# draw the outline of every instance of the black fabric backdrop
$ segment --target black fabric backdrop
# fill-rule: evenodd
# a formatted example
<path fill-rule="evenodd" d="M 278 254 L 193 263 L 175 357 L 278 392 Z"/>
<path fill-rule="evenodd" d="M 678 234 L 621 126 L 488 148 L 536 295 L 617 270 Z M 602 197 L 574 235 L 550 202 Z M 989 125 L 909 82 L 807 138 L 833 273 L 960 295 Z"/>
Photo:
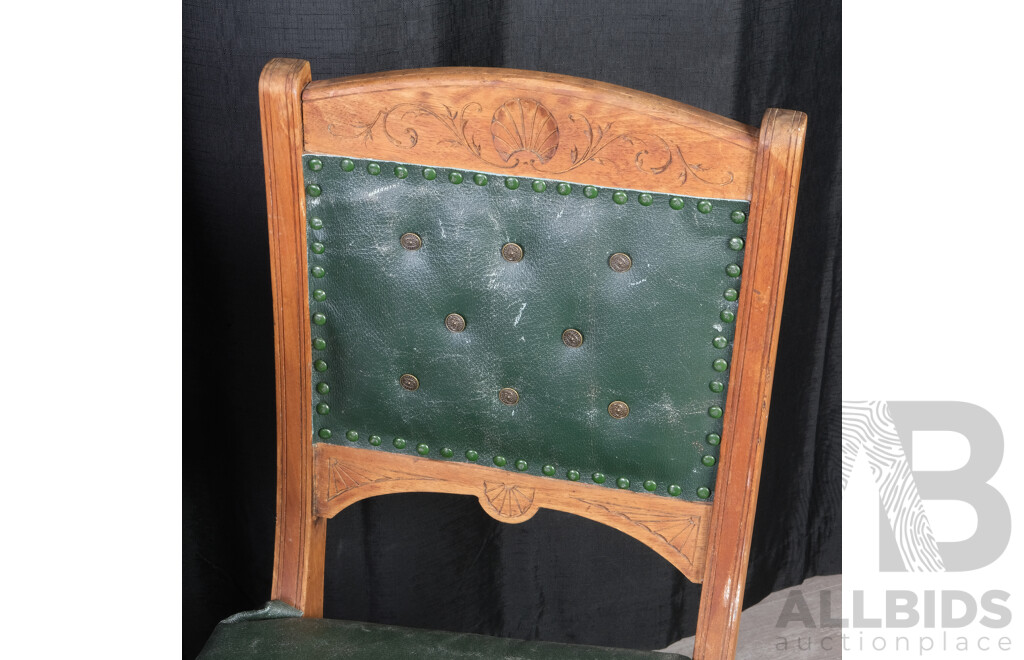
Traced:
<path fill-rule="evenodd" d="M 768 106 L 804 110 L 810 119 L 746 599 L 747 605 L 807 577 L 841 571 L 839 402 L 841 353 L 840 110 L 840 2 L 728 1 L 710 3 L 557 1 L 535 2 L 327 2 L 228 2 L 212 0 L 183 3 L 184 350 L 183 651 L 193 658 L 219 618 L 258 606 L 270 596 L 275 498 L 275 440 L 272 318 L 257 88 L 258 73 L 269 58 L 281 56 L 310 59 L 314 79 L 404 68 L 465 65 L 532 69 L 586 77 L 654 93 L 757 126 Z M 334 617 L 536 639 L 641 648 L 660 647 L 694 632 L 699 591 L 641 543 L 599 524 L 543 509 L 525 525 L 502 525 L 486 515 L 473 497 L 411 494 L 382 497 L 355 505 L 331 521 L 328 532 L 325 614 Z"/>

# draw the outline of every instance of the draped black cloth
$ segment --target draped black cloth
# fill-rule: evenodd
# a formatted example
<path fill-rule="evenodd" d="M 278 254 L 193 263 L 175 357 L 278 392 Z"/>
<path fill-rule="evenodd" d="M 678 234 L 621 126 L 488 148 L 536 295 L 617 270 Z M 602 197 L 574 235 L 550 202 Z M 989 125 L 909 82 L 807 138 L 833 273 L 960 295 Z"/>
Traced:
<path fill-rule="evenodd" d="M 549 71 L 614 83 L 673 99 L 756 126 L 768 106 L 803 110 L 810 118 L 746 597 L 747 605 L 810 576 L 841 571 L 839 410 L 841 362 L 841 34 L 839 1 L 802 3 L 774 0 L 607 2 L 593 0 L 376 2 L 187 0 L 183 8 L 184 409 L 183 650 L 193 658 L 219 618 L 261 605 L 270 594 L 275 520 L 275 449 L 273 331 L 257 86 L 261 66 L 275 56 L 309 59 L 315 80 L 392 69 L 443 66 L 492 66 Z M 628 536 L 588 520 L 544 510 L 522 525 L 502 525 L 484 514 L 475 498 L 432 494 L 384 496 L 352 506 L 328 524 L 326 616 L 514 637 L 638 648 L 659 648 L 694 631 L 700 591 L 657 555 Z"/>

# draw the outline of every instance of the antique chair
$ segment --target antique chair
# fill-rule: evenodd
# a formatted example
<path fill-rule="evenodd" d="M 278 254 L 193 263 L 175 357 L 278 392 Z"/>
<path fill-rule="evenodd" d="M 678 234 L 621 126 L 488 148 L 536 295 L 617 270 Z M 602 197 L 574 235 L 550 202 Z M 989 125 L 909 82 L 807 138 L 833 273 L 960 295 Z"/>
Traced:
<path fill-rule="evenodd" d="M 325 521 L 352 503 L 376 495 L 419 490 L 472 495 L 498 521 L 520 524 L 542 507 L 577 514 L 613 527 L 646 544 L 702 588 L 694 658 L 703 660 L 734 657 L 760 470 L 806 122 L 803 113 L 769 108 L 758 129 L 658 97 L 588 80 L 526 71 L 474 68 L 408 70 L 312 82 L 308 62 L 275 58 L 262 72 L 259 88 L 265 162 L 276 339 L 278 446 L 277 538 L 271 603 L 263 610 L 233 616 L 220 624 L 203 651 L 204 657 L 560 657 L 666 657 L 647 653 L 322 620 Z"/>

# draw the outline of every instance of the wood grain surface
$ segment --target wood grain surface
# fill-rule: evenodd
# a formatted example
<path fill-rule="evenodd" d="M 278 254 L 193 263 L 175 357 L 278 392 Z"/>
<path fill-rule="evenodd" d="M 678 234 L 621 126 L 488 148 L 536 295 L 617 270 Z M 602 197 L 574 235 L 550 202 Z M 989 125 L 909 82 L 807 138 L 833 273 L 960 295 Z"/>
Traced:
<path fill-rule="evenodd" d="M 739 302 L 737 328 L 725 415 L 708 552 L 713 559 L 707 564 L 698 619 L 694 660 L 730 660 L 735 654 L 759 483 L 778 337 L 785 288 L 807 118 L 803 113 L 769 108 L 763 119 L 756 163 L 744 266 L 745 272 Z"/>
<path fill-rule="evenodd" d="M 274 59 L 266 65 L 260 77 L 259 94 L 264 155 L 274 311 L 278 457 L 277 472 L 277 520 L 272 597 L 302 610 L 306 616 L 321 616 L 322 604 L 325 521 L 314 517 L 312 507 L 312 452 L 310 329 L 306 267 L 305 200 L 303 189 L 301 91 L 310 80 L 309 63 L 300 60 Z"/>
<path fill-rule="evenodd" d="M 509 472 L 486 467 L 328 444 L 318 443 L 315 447 L 314 504 L 317 515 L 330 518 L 354 502 L 373 496 L 404 492 L 435 492 L 477 496 L 484 511 L 500 522 L 520 523 L 530 519 L 540 507 L 575 514 L 608 525 L 639 540 L 663 557 L 694 582 L 700 582 L 703 574 L 711 505 L 563 480 Z"/>
<path fill-rule="evenodd" d="M 464 170 L 553 179 L 612 188 L 619 187 L 696 196 L 749 200 L 758 130 L 680 103 L 612 85 L 560 75 L 507 69 L 449 68 L 399 71 L 314 82 L 303 92 L 304 138 L 307 152 L 416 163 Z"/>

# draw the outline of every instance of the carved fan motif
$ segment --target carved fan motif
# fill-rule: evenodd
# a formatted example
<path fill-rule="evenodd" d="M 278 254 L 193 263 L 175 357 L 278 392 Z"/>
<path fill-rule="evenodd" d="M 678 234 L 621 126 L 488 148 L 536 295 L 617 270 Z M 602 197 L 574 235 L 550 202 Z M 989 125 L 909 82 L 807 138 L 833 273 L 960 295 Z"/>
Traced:
<path fill-rule="evenodd" d="M 700 516 L 682 516 L 666 514 L 635 507 L 620 506 L 613 509 L 601 503 L 576 498 L 590 507 L 599 509 L 628 520 L 634 524 L 644 528 L 659 537 L 692 563 L 698 533 L 701 520 Z"/>
<path fill-rule="evenodd" d="M 493 116 L 490 129 L 495 149 L 506 163 L 512 156 L 521 151 L 533 152 L 542 164 L 550 159 L 556 152 L 559 140 L 558 126 L 554 117 L 546 107 L 536 100 L 515 98 L 508 101 L 498 107 Z"/>
<path fill-rule="evenodd" d="M 485 496 L 488 502 L 498 514 L 504 517 L 514 518 L 523 515 L 531 509 L 535 493 L 535 489 L 522 487 L 514 485 L 510 487 L 503 483 L 492 483 L 484 482 Z"/>

